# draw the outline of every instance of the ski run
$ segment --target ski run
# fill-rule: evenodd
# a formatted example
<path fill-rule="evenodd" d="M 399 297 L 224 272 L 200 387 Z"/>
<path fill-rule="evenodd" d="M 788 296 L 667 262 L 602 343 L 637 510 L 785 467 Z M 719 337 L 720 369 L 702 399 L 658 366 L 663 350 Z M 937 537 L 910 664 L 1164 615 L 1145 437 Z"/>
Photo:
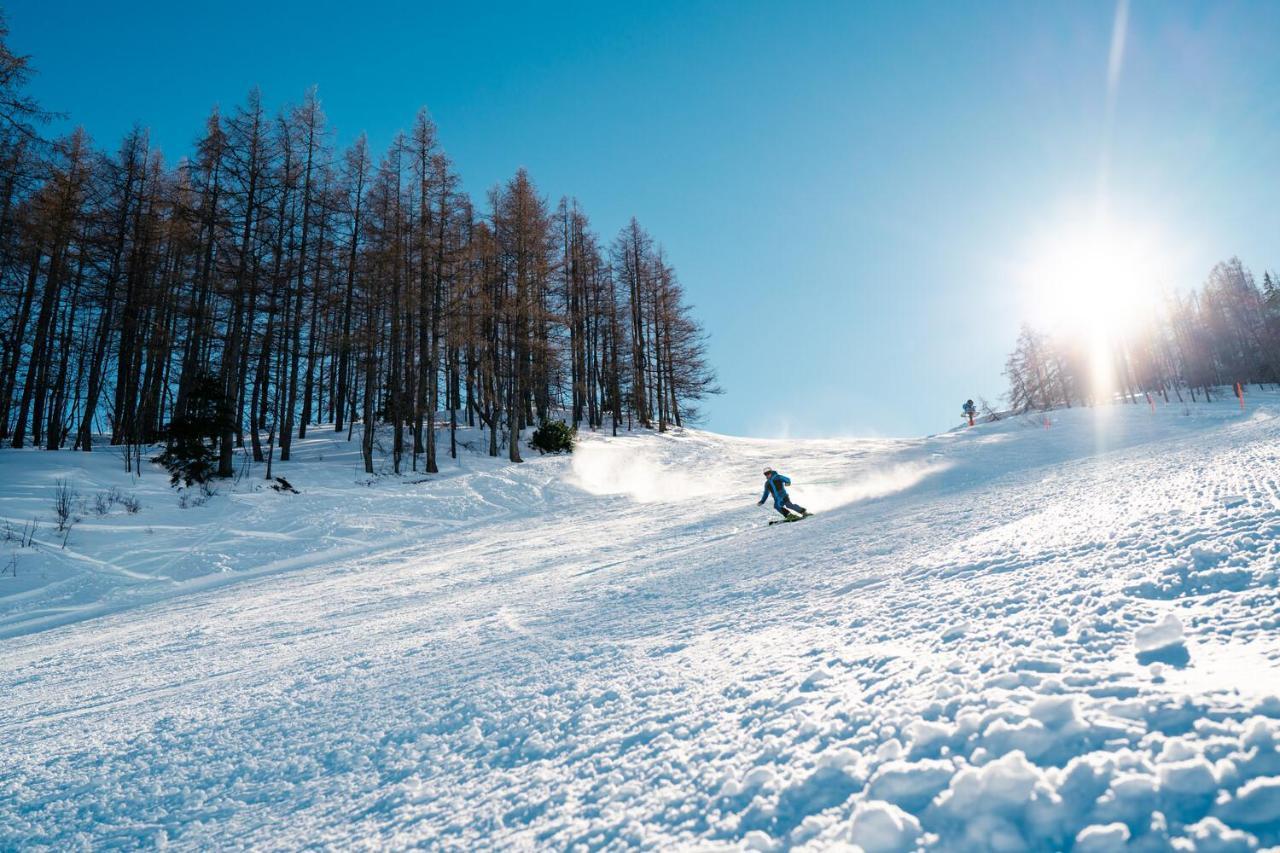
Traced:
<path fill-rule="evenodd" d="M 69 850 L 168 846 L 178 849 L 626 849 L 1250 850 L 1280 844 L 1280 477 L 1280 396 L 1251 388 L 1246 412 L 1235 401 L 1065 410 L 912 440 L 763 441 L 701 433 L 582 436 L 576 453 L 510 465 L 464 449 L 441 475 L 363 475 L 357 442 L 316 430 L 276 469 L 299 493 L 272 490 L 257 467 L 211 496 L 175 492 L 155 465 L 131 479 L 116 450 L 0 452 L 0 835 L 0 850 Z M 768 525 L 775 512 L 754 505 L 766 463 L 791 476 L 795 498 L 818 514 L 804 524 Z M 52 507 L 58 480 L 76 493 L 70 531 L 57 531 Z"/>

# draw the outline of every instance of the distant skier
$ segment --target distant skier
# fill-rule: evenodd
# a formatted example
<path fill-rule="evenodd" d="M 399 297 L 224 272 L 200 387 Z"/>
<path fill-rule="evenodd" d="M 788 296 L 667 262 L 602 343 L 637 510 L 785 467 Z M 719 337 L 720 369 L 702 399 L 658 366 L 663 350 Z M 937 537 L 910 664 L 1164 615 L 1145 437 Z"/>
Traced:
<path fill-rule="evenodd" d="M 969 399 L 963 404 L 963 413 L 967 416 L 969 425 L 971 427 L 975 425 L 975 419 L 977 412 L 977 410 L 973 400 Z"/>
<path fill-rule="evenodd" d="M 805 508 L 794 503 L 790 500 L 786 487 L 791 484 L 791 479 L 775 471 L 771 468 L 764 468 L 764 475 L 766 479 L 764 491 L 758 505 L 763 505 L 766 500 L 772 497 L 775 509 L 787 520 L 795 520 L 806 517 L 810 514 Z M 792 510 L 799 513 L 799 517 L 791 515 L 787 510 Z"/>

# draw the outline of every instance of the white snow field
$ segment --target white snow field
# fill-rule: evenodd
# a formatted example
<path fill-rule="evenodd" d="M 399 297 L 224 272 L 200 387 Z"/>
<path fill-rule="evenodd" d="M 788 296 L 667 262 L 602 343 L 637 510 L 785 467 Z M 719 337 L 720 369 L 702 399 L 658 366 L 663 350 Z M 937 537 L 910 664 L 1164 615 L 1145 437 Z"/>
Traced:
<path fill-rule="evenodd" d="M 260 467 L 201 506 L 184 508 L 157 469 L 131 481 L 116 454 L 0 450 L 0 513 L 14 530 L 39 515 L 35 549 L 2 541 L 0 589 L 0 849 L 178 848 L 699 849 L 1252 849 L 1280 844 L 1280 396 L 1251 390 L 1246 413 L 1234 401 L 1061 411 L 1041 419 L 1012 419 L 918 440 L 761 441 L 690 431 L 678 436 L 583 437 L 577 454 L 512 465 L 466 453 L 442 475 L 363 476 L 355 445 L 318 431 L 278 470 L 301 494 L 265 489 Z M 793 497 L 819 514 L 799 524 L 766 526 L 773 512 L 756 506 L 766 461 L 794 478 Z M 68 478 L 86 503 L 62 550 L 50 509 L 56 479 Z M 143 503 L 136 515 L 115 504 L 98 516 L 92 498 L 113 486 Z"/>

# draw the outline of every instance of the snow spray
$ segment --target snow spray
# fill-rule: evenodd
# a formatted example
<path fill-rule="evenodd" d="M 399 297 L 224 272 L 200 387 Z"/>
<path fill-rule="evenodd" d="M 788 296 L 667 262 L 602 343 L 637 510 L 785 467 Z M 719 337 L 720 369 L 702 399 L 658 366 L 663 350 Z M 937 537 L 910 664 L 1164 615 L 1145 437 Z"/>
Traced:
<path fill-rule="evenodd" d="M 595 495 L 624 494 L 642 503 L 666 502 L 707 497 L 733 488 L 704 468 L 697 476 L 687 473 L 684 466 L 669 464 L 656 449 L 595 442 L 579 444 L 572 456 L 572 478 L 576 485 Z"/>
<path fill-rule="evenodd" d="M 808 508 L 824 511 L 858 501 L 887 496 L 911 488 L 933 474 L 939 473 L 949 468 L 951 464 L 939 463 L 918 463 L 911 462 L 875 468 L 851 479 L 832 485 L 796 481 L 791 488 L 798 500 L 802 500 Z"/>

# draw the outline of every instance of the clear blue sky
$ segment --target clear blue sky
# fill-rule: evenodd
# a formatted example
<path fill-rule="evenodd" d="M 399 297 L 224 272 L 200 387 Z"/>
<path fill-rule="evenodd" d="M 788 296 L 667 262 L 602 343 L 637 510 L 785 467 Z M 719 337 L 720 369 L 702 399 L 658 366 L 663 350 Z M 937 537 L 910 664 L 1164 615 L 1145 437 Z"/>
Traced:
<path fill-rule="evenodd" d="M 1026 272 L 1029 244 L 1095 203 L 1104 161 L 1112 215 L 1163 236 L 1171 286 L 1198 285 L 1214 261 L 1237 253 L 1258 272 L 1280 264 L 1280 4 L 1133 2 L 1109 121 L 1108 71 L 1116 3 L 780 3 L 492 4 L 478 12 L 470 4 L 71 2 L 8 3 L 12 48 L 35 56 L 37 98 L 83 124 L 101 147 L 114 148 L 130 123 L 140 120 L 172 159 L 187 152 L 212 104 L 233 107 L 257 84 L 271 106 L 296 100 L 314 83 L 343 144 L 365 129 L 378 152 L 427 105 L 473 197 L 525 165 L 548 197 L 576 194 L 606 240 L 633 214 L 664 244 L 711 335 L 711 355 L 727 393 L 709 404 L 710 428 L 752 435 L 923 434 L 952 426 L 966 396 L 1003 394 L 1002 365 L 1020 318 L 1034 311 Z"/>

